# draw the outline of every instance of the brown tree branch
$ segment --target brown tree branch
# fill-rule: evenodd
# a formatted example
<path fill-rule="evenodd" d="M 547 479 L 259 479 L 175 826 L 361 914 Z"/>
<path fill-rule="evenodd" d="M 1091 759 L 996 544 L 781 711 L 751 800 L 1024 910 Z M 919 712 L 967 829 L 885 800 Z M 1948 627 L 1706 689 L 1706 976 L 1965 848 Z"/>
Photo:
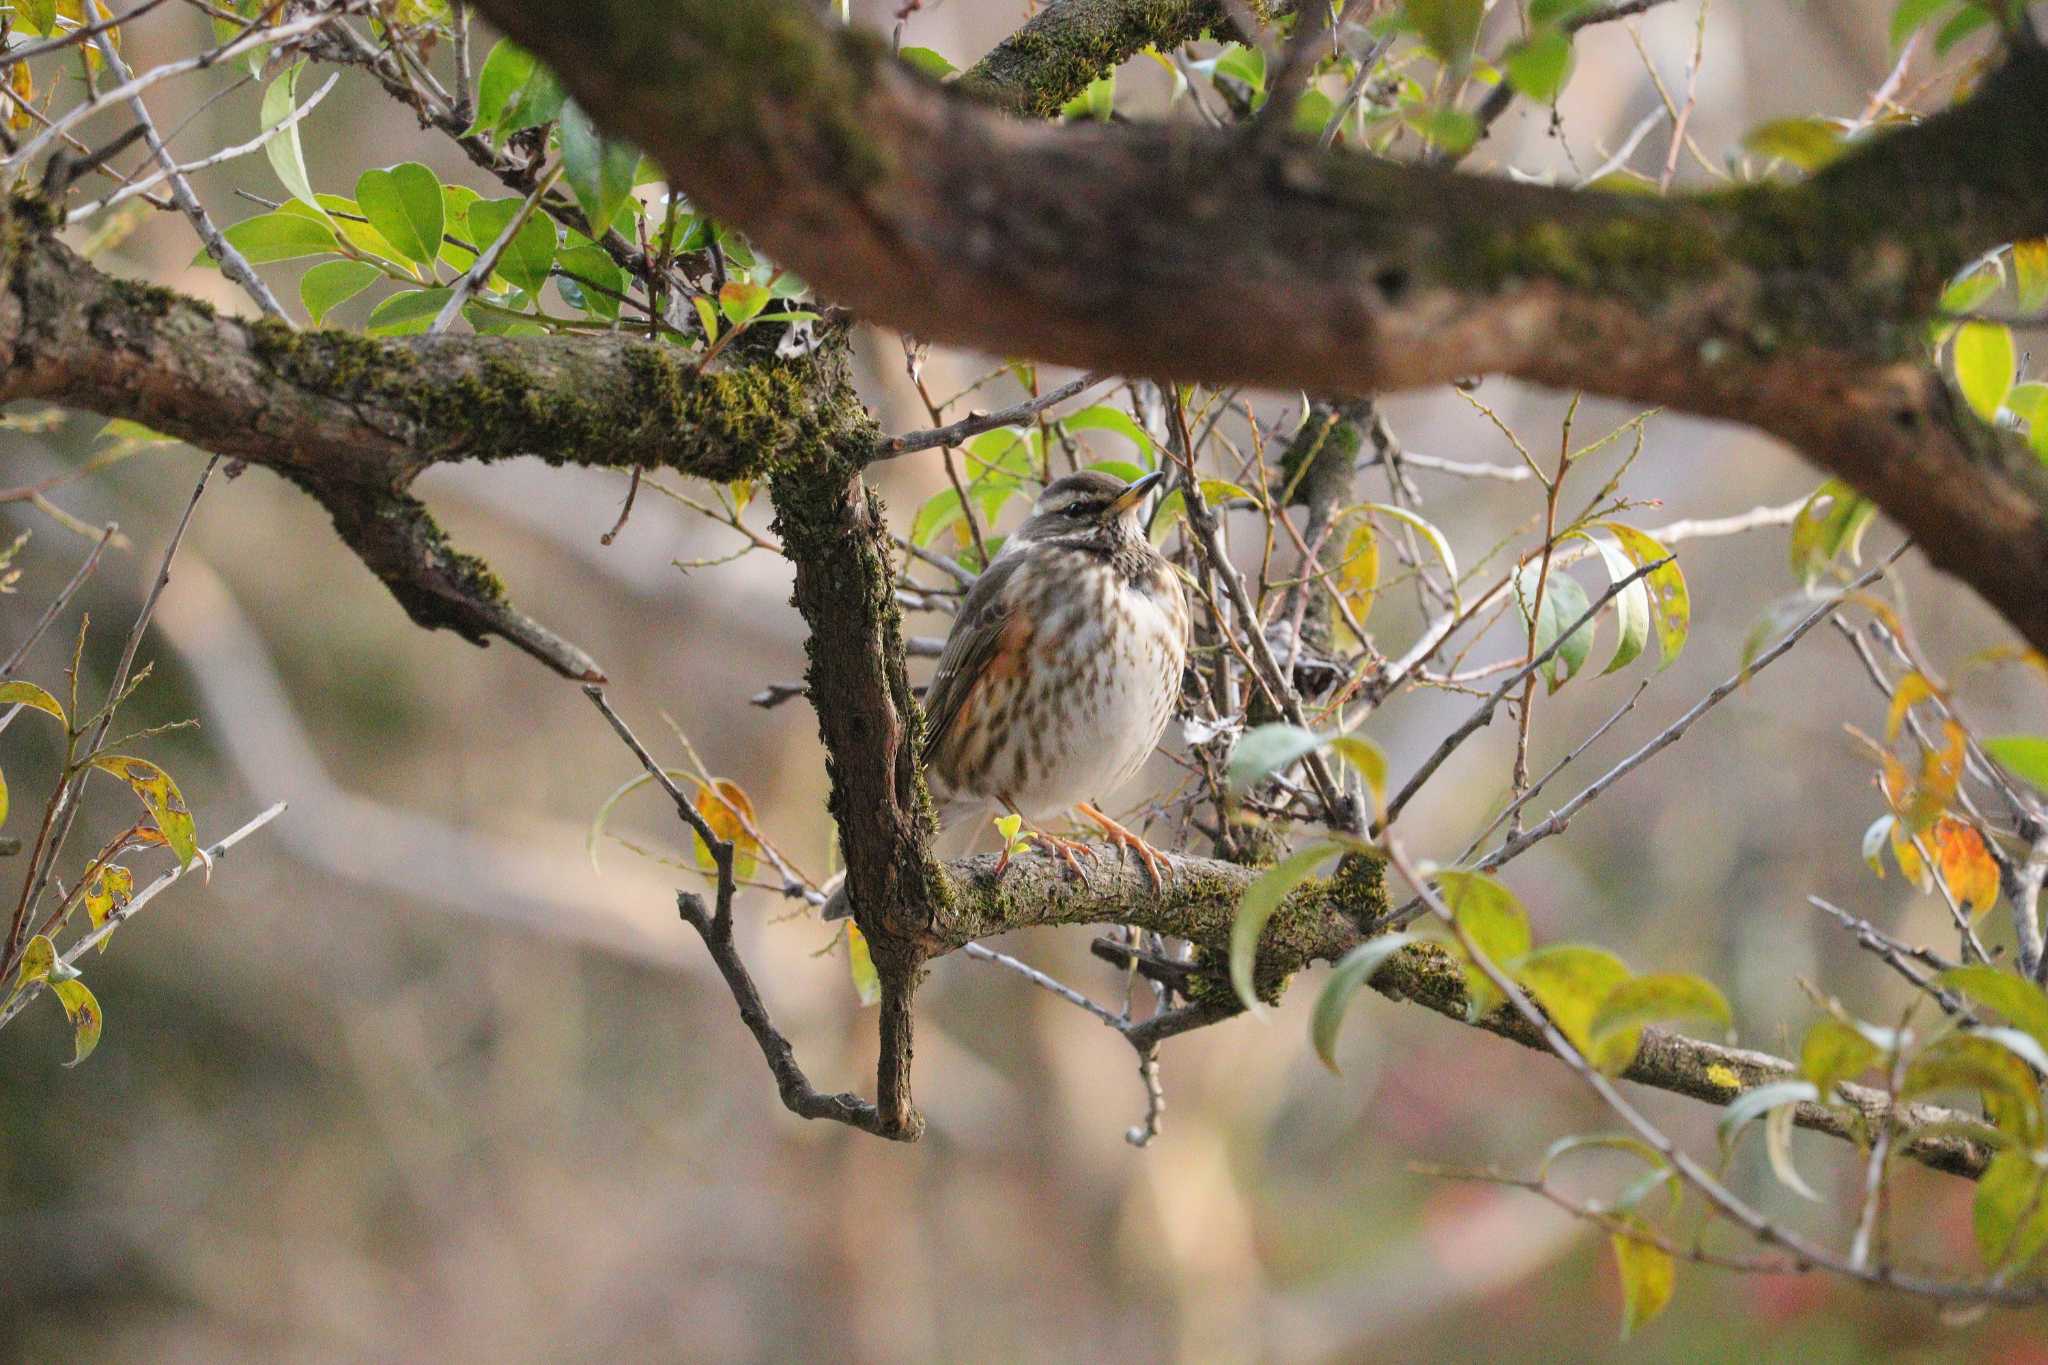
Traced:
<path fill-rule="evenodd" d="M 1189 986 L 1192 1002 L 1168 1017 L 1174 1025 L 1137 1041 L 1155 1046 L 1160 1037 L 1231 1017 L 1239 1011 L 1224 973 L 1230 934 L 1244 891 L 1263 871 L 1217 860 L 1176 857 L 1164 892 L 1154 892 L 1143 868 L 1106 847 L 1084 883 L 1072 878 L 1056 860 L 1033 853 L 1015 856 L 999 878 L 993 854 L 948 863 L 946 908 L 932 924 L 925 946 L 933 958 L 1010 929 L 1058 925 L 1128 924 L 1191 940 L 1199 949 Z M 1318 961 L 1334 961 L 1366 939 L 1358 926 L 1383 912 L 1384 898 L 1375 867 L 1369 876 L 1310 878 L 1287 897 L 1262 935 L 1255 979 L 1263 993 L 1275 993 L 1289 975 Z M 1720 1106 L 1760 1085 L 1799 1077 L 1796 1065 L 1773 1055 L 1650 1029 L 1623 1079 Z M 1413 1003 L 1540 1051 L 1546 1047 L 1538 1032 L 1513 1008 L 1503 1004 L 1474 1020 L 1461 965 L 1434 944 L 1420 944 L 1396 953 L 1370 982 L 1384 996 Z M 1904 1140 L 1899 1151 L 1935 1169 L 1971 1178 L 1981 1175 L 1991 1149 L 1953 1131 L 1970 1116 L 1937 1106 L 1907 1103 L 1892 1114 L 1904 1134 L 1935 1126 L 1945 1131 Z M 1794 1118 L 1799 1127 L 1860 1143 L 1893 1107 L 1884 1092 L 1844 1083 L 1838 1105 L 1801 1104 Z"/>
<path fill-rule="evenodd" d="M 1667 199 L 1584 193 L 1380 162 L 1296 143 L 1254 145 L 1227 131 L 1159 125 L 1044 127 L 1004 117 L 891 61 L 871 34 L 829 31 L 798 0 L 597 0 L 571 14 L 544 0 L 484 0 L 482 10 L 549 61 L 597 121 L 643 144 L 693 198 L 862 316 L 933 339 L 1119 372 L 1345 393 L 1383 392 L 1487 371 L 1755 424 L 1856 485 L 1913 534 L 1936 564 L 1968 580 L 2035 644 L 2048 645 L 2048 472 L 2018 443 L 1957 412 L 1921 355 L 1919 327 L 1948 275 L 1986 247 L 2047 231 L 2048 54 L 2018 49 L 1963 104 L 1916 127 L 1877 136 L 1810 181 Z"/>

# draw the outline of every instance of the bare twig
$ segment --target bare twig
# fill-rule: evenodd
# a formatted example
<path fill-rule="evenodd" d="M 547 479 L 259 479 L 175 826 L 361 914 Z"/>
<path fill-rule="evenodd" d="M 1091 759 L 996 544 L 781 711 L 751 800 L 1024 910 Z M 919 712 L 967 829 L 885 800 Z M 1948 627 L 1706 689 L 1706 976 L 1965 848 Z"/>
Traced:
<path fill-rule="evenodd" d="M 955 446 L 977 434 L 1022 422 L 1112 378 L 1105 372 L 1092 372 L 1042 394 L 998 411 L 974 413 L 949 425 L 888 438 L 879 443 L 870 459 L 880 461 L 903 454 L 941 446 Z"/>

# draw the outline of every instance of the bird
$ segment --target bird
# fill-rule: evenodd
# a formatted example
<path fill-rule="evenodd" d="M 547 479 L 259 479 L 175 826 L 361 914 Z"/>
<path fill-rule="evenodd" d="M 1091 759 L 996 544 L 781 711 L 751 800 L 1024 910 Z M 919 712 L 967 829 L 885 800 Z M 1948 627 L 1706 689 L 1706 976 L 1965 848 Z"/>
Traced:
<path fill-rule="evenodd" d="M 1140 516 L 1145 499 L 1165 478 L 1157 470 L 1128 483 L 1104 471 L 1084 470 L 1051 481 L 963 599 L 925 697 L 926 723 L 920 755 L 942 827 L 995 804 L 1023 818 L 1028 836 L 1085 879 L 1078 855 L 1096 857 L 1089 845 L 1046 832 L 1040 823 L 1072 809 L 1095 824 L 1113 845 L 1133 851 L 1162 890 L 1167 856 L 1102 811 L 1098 801 L 1133 778 L 1157 746 L 1179 698 L 1191 624 L 1186 596 L 1173 565 L 1151 544 Z M 843 892 L 826 906 L 826 919 L 849 914 Z"/>

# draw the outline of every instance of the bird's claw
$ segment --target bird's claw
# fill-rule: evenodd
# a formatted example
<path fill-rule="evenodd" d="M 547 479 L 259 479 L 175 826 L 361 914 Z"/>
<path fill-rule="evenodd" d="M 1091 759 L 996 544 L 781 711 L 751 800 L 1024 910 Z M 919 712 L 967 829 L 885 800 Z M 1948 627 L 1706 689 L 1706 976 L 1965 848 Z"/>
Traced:
<path fill-rule="evenodd" d="M 1093 806 L 1084 804 L 1076 809 L 1101 828 L 1106 839 L 1120 850 L 1127 849 L 1136 854 L 1145 867 L 1157 891 L 1163 892 L 1166 883 L 1161 868 L 1171 871 L 1172 867 L 1171 857 Z"/>
<path fill-rule="evenodd" d="M 1027 837 L 1040 846 L 1042 852 L 1058 857 L 1075 877 L 1086 884 L 1089 879 L 1076 854 L 1084 855 L 1091 861 L 1096 861 L 1098 857 L 1096 851 L 1085 843 L 1038 831 L 1032 831 Z"/>

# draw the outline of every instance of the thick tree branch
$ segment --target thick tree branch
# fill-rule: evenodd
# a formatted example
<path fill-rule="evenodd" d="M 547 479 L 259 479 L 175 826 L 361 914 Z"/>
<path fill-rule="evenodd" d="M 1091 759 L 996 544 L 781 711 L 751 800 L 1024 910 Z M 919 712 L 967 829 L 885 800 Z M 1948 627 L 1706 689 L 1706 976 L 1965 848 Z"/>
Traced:
<path fill-rule="evenodd" d="M 1223 972 L 1230 933 L 1244 890 L 1263 870 L 1211 859 L 1177 858 L 1164 893 L 1154 893 L 1143 869 L 1106 849 L 1085 883 L 1073 880 L 1056 861 L 1034 854 L 1015 857 L 1000 878 L 992 854 L 948 864 L 949 906 L 933 925 L 926 945 L 934 957 L 1013 928 L 1048 925 L 1129 924 L 1194 941 L 1200 952 L 1188 987 L 1203 1024 L 1227 1018 L 1238 1008 Z M 1256 979 L 1262 992 L 1276 992 L 1287 976 L 1317 961 L 1336 960 L 1365 939 L 1357 924 L 1376 915 L 1384 900 L 1375 865 L 1370 874 L 1311 879 L 1289 895 L 1261 938 Z M 1799 1077 L 1796 1065 L 1776 1056 L 1650 1029 L 1624 1080 L 1721 1106 L 1759 1085 Z M 1471 1024 L 1540 1051 L 1544 1041 L 1521 1015 L 1505 1004 L 1474 1020 L 1461 966 L 1439 947 L 1424 943 L 1399 952 L 1373 977 L 1372 987 L 1392 999 L 1412 1001 L 1455 1021 Z M 1906 1132 L 1938 1126 L 1943 1132 L 1905 1139 L 1899 1151 L 1935 1169 L 1971 1178 L 1981 1175 L 1991 1150 L 1955 1132 L 1970 1116 L 1937 1106 L 1908 1103 L 1894 1114 Z M 1836 1107 L 1802 1104 L 1794 1115 L 1797 1125 L 1850 1141 L 1863 1141 L 1892 1106 L 1883 1091 L 1844 1083 Z"/>
<path fill-rule="evenodd" d="M 963 88 L 1017 113 L 1049 118 L 1093 80 L 1149 46 L 1168 51 L 1213 30 L 1235 32 L 1226 6 L 1218 0 L 1053 0 L 960 77 Z M 1291 9 L 1290 0 L 1250 0 L 1247 8 L 1259 16 Z"/>
<path fill-rule="evenodd" d="M 664 466 L 719 481 L 763 473 L 802 447 L 819 420 L 818 398 L 835 393 L 806 360 L 738 364 L 700 375 L 690 354 L 662 343 L 615 336 L 530 341 L 486 336 L 373 339 L 337 332 L 296 333 L 279 322 L 235 320 L 174 291 L 106 276 L 55 239 L 44 205 L 19 198 L 0 205 L 0 402 L 34 398 L 138 422 L 218 454 L 269 467 L 303 487 L 330 512 L 342 537 L 422 626 L 451 628 L 471 640 L 503 636 L 568 676 L 591 681 L 603 674 L 585 653 L 513 609 L 487 566 L 450 546 L 424 505 L 405 491 L 422 470 L 439 462 L 532 455 L 563 464 Z"/>
<path fill-rule="evenodd" d="M 699 202 L 861 315 L 929 338 L 1092 368 L 1343 393 L 1380 392 L 1489 371 L 1747 422 L 1776 433 L 1871 496 L 1944 567 L 1968 580 L 2038 646 L 2048 643 L 2048 473 L 2022 447 L 1958 413 L 1919 356 L 1919 327 L 1949 273 L 1991 245 L 2047 231 L 2048 54 L 2016 50 L 1967 102 L 1914 128 L 1877 136 L 1807 183 L 1667 199 L 1562 191 L 1180 126 L 1043 126 L 1006 118 L 891 61 L 871 35 L 828 31 L 796 0 L 597 0 L 571 14 L 544 0 L 486 0 L 480 8 L 551 62 L 595 119 L 643 144 Z"/>

